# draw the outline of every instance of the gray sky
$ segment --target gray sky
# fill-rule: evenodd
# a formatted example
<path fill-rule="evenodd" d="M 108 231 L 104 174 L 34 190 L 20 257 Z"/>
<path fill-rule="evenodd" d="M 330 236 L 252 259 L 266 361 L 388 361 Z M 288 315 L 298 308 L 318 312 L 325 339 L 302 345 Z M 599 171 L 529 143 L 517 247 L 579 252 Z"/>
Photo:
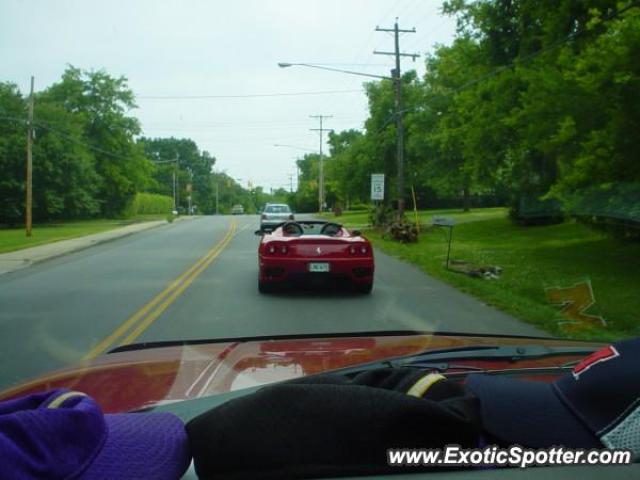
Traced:
<path fill-rule="evenodd" d="M 309 115 L 317 114 L 334 115 L 325 125 L 336 130 L 362 128 L 368 108 L 362 85 L 365 78 L 303 67 L 277 68 L 278 61 L 312 63 L 388 76 L 394 58 L 373 54 L 373 49 L 392 51 L 393 35 L 374 31 L 376 26 L 391 27 L 396 16 L 402 29 L 415 27 L 418 33 L 401 36 L 401 50 L 423 55 L 414 63 L 409 59 L 403 59 L 402 70 L 415 69 L 424 73 L 424 54 L 431 51 L 435 43 L 450 43 L 455 29 L 454 19 L 440 15 L 441 0 L 261 0 L 210 1 L 108 0 L 0 0 L 0 80 L 16 83 L 25 94 L 30 75 L 35 75 L 37 91 L 59 80 L 67 64 L 86 69 L 104 69 L 113 76 L 124 75 L 138 97 L 139 108 L 131 113 L 140 119 L 146 137 L 188 137 L 217 158 L 216 169 L 225 171 L 235 178 L 269 188 L 289 187 L 289 175 L 295 172 L 295 159 L 305 151 L 273 145 L 282 144 L 314 150 L 318 148 L 317 123 Z M 242 95 L 330 91 L 349 91 L 332 94 L 241 98 L 172 99 L 144 97 Z"/>

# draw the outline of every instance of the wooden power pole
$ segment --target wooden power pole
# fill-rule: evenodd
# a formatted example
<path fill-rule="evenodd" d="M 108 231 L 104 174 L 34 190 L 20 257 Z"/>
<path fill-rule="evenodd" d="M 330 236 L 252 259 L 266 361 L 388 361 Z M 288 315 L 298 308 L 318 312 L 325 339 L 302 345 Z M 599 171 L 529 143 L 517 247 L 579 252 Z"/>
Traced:
<path fill-rule="evenodd" d="M 395 56 L 395 67 L 392 72 L 395 90 L 395 108 L 396 124 L 397 146 L 397 176 L 398 216 L 401 221 L 403 217 L 405 208 L 404 189 L 404 128 L 402 116 L 403 115 L 402 94 L 402 84 L 400 66 L 400 57 L 411 57 L 414 61 L 420 55 L 413 53 L 400 53 L 399 33 L 415 33 L 415 27 L 410 30 L 406 29 L 399 29 L 397 17 L 393 28 L 384 28 L 376 27 L 376 31 L 383 32 L 390 32 L 394 34 L 394 45 L 395 47 L 393 52 L 374 51 L 374 54 Z"/>
<path fill-rule="evenodd" d="M 323 159 L 323 132 L 332 130 L 330 129 L 323 128 L 323 119 L 333 118 L 331 115 L 311 115 L 310 118 L 314 118 L 319 120 L 319 128 L 310 130 L 314 131 L 318 131 L 320 135 L 319 150 L 319 180 L 318 184 L 319 188 L 318 195 L 319 193 L 319 213 L 323 212 L 324 208 L 325 198 L 325 189 Z"/>
<path fill-rule="evenodd" d="M 27 139 L 26 177 L 26 194 L 25 217 L 26 236 L 31 238 L 32 232 L 32 151 L 33 129 L 34 94 L 34 77 L 31 75 L 30 94 L 28 110 Z"/>

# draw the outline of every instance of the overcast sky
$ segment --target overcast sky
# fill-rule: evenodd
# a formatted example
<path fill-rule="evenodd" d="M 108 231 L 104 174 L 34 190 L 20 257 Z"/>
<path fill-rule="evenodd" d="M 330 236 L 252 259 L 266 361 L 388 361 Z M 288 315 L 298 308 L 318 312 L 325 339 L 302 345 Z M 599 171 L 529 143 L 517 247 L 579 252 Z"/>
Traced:
<path fill-rule="evenodd" d="M 318 151 L 318 134 L 309 130 L 318 126 L 309 114 L 333 115 L 324 126 L 338 130 L 362 128 L 368 110 L 362 85 L 366 78 L 302 67 L 278 68 L 277 62 L 314 63 L 388 76 L 394 58 L 373 54 L 373 49 L 393 51 L 393 36 L 375 31 L 376 26 L 391 28 L 396 16 L 402 29 L 415 27 L 418 32 L 401 35 L 401 50 L 422 55 L 415 63 L 408 59 L 402 60 L 402 70 L 415 69 L 424 73 L 424 56 L 437 43 L 451 43 L 455 27 L 454 19 L 440 15 L 441 0 L 185 0 L 179 1 L 139 0 L 0 0 L 0 80 L 16 83 L 26 94 L 30 75 L 35 75 L 37 91 L 59 80 L 67 64 L 86 69 L 103 69 L 113 76 L 125 76 L 136 95 L 139 108 L 131 113 L 141 120 L 145 137 L 188 137 L 217 158 L 215 169 L 223 170 L 246 185 L 249 181 L 267 188 L 290 187 L 289 175 L 295 173 L 295 159 L 307 149 Z M 254 95 L 329 91 L 341 93 L 237 98 L 157 98 L 166 97 Z M 299 148 L 275 147 L 275 143 Z"/>

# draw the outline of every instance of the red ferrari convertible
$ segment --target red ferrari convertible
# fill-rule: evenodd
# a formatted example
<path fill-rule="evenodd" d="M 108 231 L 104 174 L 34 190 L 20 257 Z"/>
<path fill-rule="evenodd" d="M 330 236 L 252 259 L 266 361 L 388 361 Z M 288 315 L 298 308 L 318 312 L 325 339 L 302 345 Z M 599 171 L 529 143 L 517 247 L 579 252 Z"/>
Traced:
<path fill-rule="evenodd" d="M 371 292 L 373 286 L 374 264 L 373 251 L 370 242 L 357 231 L 350 231 L 341 225 L 335 223 L 320 221 L 292 221 L 282 223 L 269 232 L 257 231 L 261 236 L 258 254 L 259 260 L 259 292 L 264 293 L 272 291 L 278 284 L 307 282 L 313 284 L 333 282 L 337 280 L 347 280 L 355 291 L 366 294 Z"/>

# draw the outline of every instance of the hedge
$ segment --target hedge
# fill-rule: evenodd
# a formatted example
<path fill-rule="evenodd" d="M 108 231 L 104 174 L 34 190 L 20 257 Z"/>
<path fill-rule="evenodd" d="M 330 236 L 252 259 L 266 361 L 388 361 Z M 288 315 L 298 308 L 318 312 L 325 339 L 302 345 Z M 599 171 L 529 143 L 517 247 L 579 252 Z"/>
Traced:
<path fill-rule="evenodd" d="M 158 194 L 144 193 L 137 193 L 127 208 L 125 215 L 127 217 L 133 217 L 138 215 L 155 214 L 168 214 L 172 212 L 173 206 L 173 197 Z"/>

